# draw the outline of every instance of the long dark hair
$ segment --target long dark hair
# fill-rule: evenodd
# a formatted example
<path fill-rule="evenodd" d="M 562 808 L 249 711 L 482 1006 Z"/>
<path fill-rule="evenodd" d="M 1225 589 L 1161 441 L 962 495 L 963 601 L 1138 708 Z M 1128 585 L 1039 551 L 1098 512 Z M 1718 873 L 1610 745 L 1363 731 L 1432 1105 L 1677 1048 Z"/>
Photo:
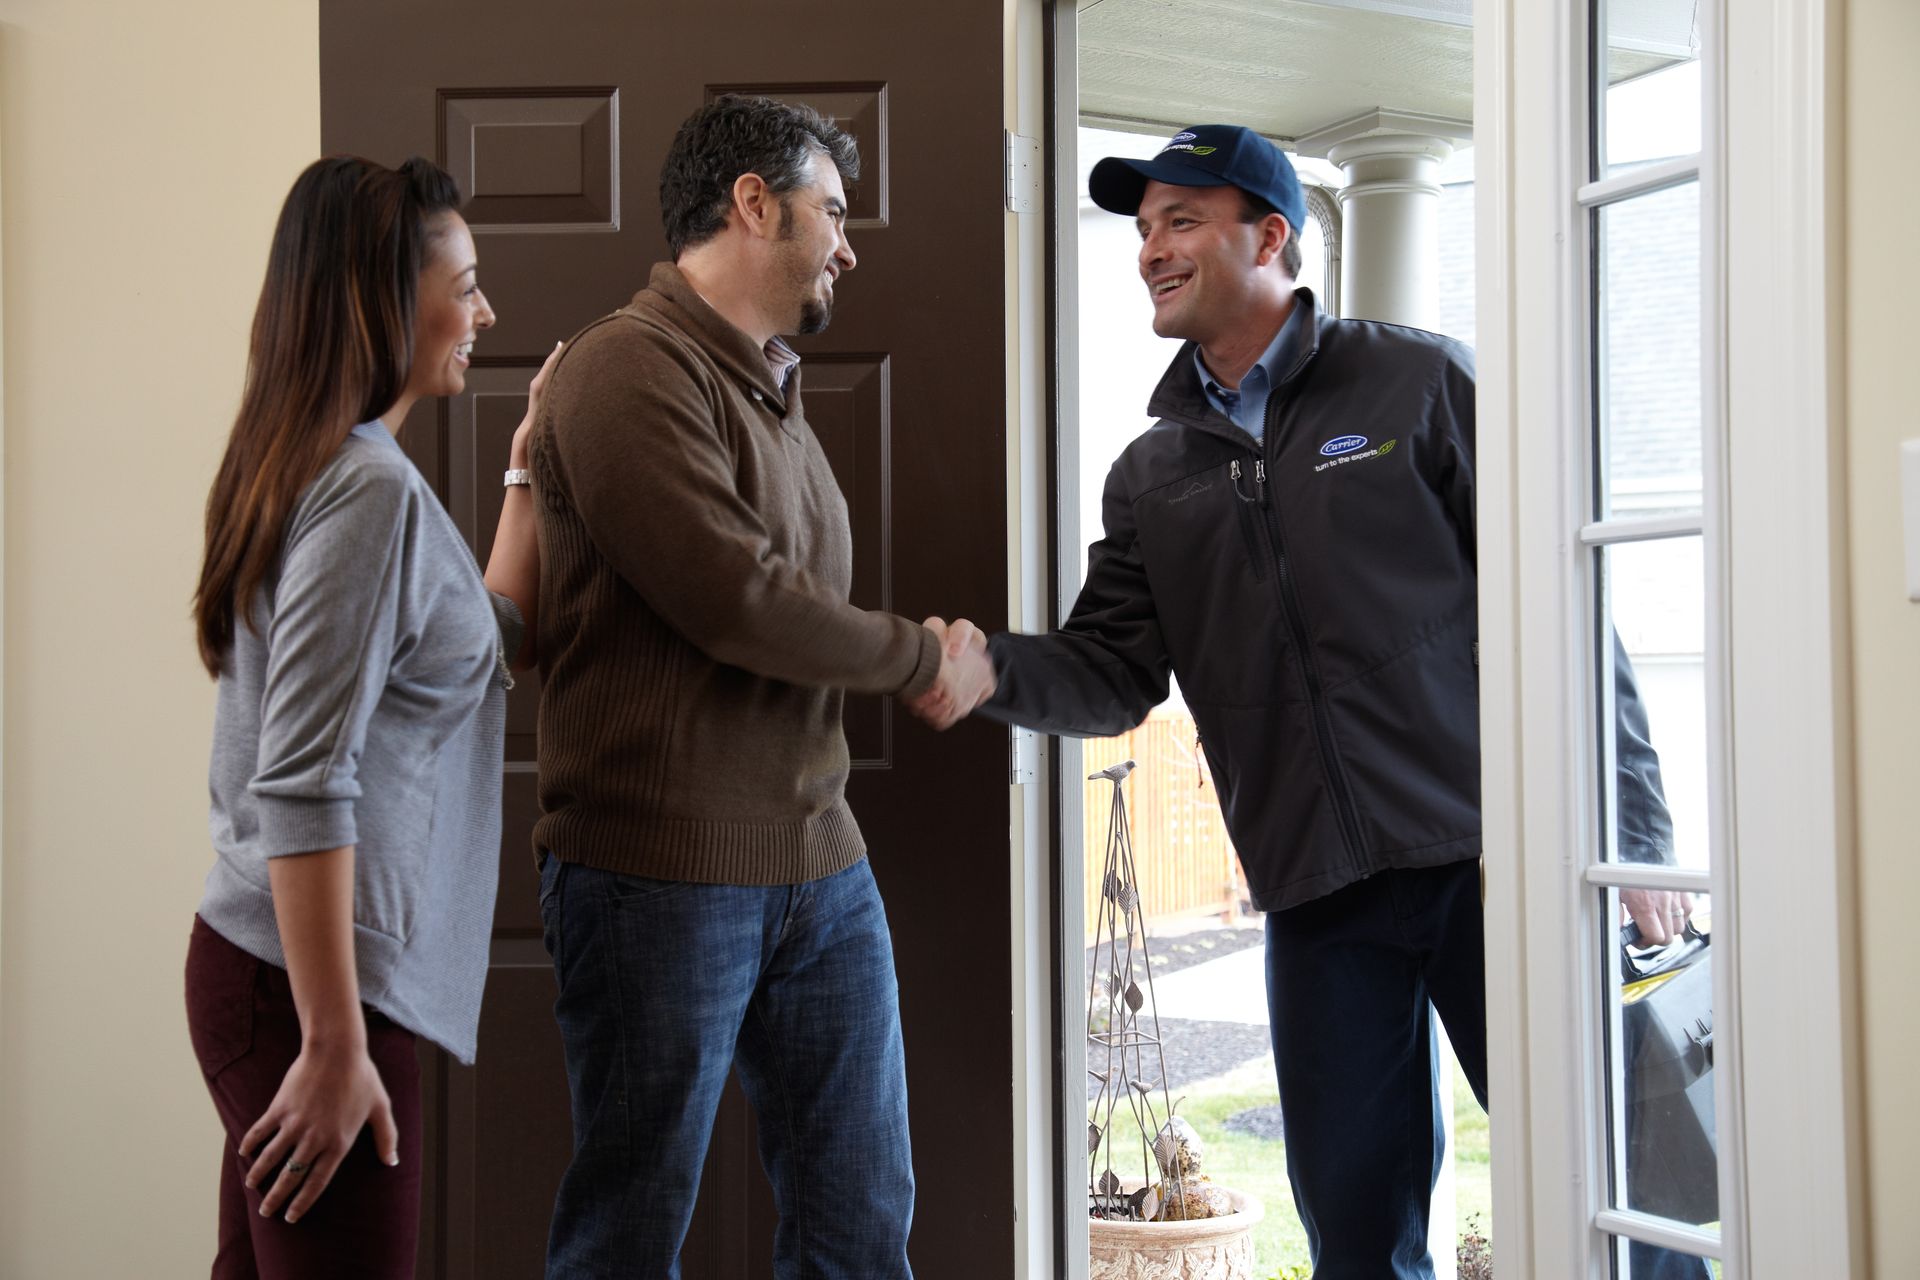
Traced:
<path fill-rule="evenodd" d="M 433 216 L 459 208 L 459 190 L 450 176 L 428 160 L 413 158 L 395 170 L 356 157 L 338 156 L 316 161 L 298 177 L 281 209 L 251 333 L 248 368 L 241 404 L 207 505 L 205 553 L 194 604 L 200 656 L 210 673 L 218 677 L 234 638 L 237 617 L 254 630 L 251 602 L 273 568 L 294 503 L 358 423 L 372 420 L 398 402 L 411 367 L 419 275 L 430 253 Z"/>

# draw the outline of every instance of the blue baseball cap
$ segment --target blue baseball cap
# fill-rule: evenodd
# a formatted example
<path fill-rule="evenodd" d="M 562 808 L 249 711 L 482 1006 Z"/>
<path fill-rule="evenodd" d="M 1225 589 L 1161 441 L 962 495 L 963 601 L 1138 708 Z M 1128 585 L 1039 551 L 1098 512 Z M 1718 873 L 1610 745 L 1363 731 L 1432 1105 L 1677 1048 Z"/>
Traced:
<path fill-rule="evenodd" d="M 1090 173 L 1089 194 L 1096 205 L 1114 213 L 1131 216 L 1137 214 L 1148 180 L 1181 186 L 1233 186 L 1271 203 L 1298 235 L 1306 218 L 1304 194 L 1290 161 L 1278 147 L 1252 130 L 1237 125 L 1195 125 L 1176 134 L 1150 161 L 1110 156 L 1099 161 Z"/>

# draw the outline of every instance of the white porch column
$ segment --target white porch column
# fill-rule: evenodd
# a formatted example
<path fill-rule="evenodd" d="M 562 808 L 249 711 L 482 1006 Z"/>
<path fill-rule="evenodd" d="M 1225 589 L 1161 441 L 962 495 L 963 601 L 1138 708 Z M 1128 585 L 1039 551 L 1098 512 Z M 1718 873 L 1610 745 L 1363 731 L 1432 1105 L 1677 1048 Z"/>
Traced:
<path fill-rule="evenodd" d="M 1344 171 L 1348 183 L 1336 193 L 1342 214 L 1341 315 L 1434 329 L 1439 319 L 1438 293 L 1440 165 L 1453 154 L 1455 139 L 1470 137 L 1470 129 L 1461 122 L 1375 110 L 1309 134 L 1297 140 L 1300 154 L 1324 157 Z"/>
<path fill-rule="evenodd" d="M 1438 236 L 1439 166 L 1454 150 L 1451 141 L 1431 136 L 1384 134 L 1333 145 L 1326 157 L 1345 172 L 1348 182 L 1337 194 L 1341 206 L 1343 247 L 1342 305 L 1348 316 L 1432 329 L 1438 324 Z"/>

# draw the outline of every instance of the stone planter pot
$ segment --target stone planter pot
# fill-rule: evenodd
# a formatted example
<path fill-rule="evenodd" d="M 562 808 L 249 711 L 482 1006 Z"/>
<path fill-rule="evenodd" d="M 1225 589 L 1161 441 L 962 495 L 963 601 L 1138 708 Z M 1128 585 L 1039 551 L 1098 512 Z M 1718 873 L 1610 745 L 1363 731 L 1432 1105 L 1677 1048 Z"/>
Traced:
<path fill-rule="evenodd" d="M 1136 1222 L 1089 1218 L 1089 1280 L 1255 1280 L 1252 1228 L 1263 1218 L 1263 1205 L 1253 1197 L 1223 1187 L 1237 1211 L 1227 1217 L 1179 1222 Z"/>

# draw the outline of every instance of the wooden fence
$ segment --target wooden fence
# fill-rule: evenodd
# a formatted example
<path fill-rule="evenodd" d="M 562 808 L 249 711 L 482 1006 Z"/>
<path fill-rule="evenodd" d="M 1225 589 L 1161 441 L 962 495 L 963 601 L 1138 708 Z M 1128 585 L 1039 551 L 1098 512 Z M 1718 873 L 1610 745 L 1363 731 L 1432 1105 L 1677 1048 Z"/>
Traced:
<path fill-rule="evenodd" d="M 1084 775 L 1130 758 L 1137 763 L 1125 786 L 1136 870 L 1148 921 L 1171 917 L 1234 912 L 1245 892 L 1237 858 L 1225 829 L 1214 787 L 1197 744 L 1195 725 L 1188 713 L 1162 709 L 1128 734 L 1083 742 Z M 1106 854 L 1111 785 L 1104 781 L 1085 783 L 1084 854 L 1084 924 L 1089 944 L 1098 928 L 1101 882 Z"/>

